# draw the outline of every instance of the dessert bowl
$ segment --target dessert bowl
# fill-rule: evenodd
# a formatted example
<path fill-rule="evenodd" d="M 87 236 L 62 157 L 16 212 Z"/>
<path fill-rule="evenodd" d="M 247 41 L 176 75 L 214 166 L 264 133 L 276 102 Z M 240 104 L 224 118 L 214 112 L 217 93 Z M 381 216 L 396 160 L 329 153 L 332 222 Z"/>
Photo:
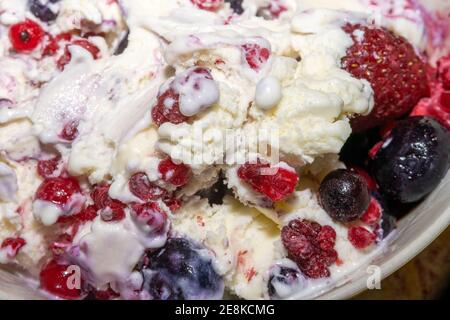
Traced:
<path fill-rule="evenodd" d="M 236 298 L 251 299 L 344 299 L 366 288 L 380 288 L 380 281 L 418 253 L 449 225 L 448 170 L 450 158 L 450 26 L 446 1 L 382 0 L 316 1 L 310 0 L 98 0 L 0 0 L 0 297 L 30 299 L 166 300 Z"/>
<path fill-rule="evenodd" d="M 335 285 L 326 289 L 315 298 L 318 299 L 347 299 L 367 289 L 368 277 L 373 274 L 373 268 L 366 269 L 372 265 L 379 267 L 381 279 L 386 278 L 416 256 L 444 231 L 450 224 L 450 197 L 448 197 L 448 191 L 450 187 L 450 173 L 435 191 L 416 208 L 405 217 L 398 222 L 397 229 L 387 241 L 386 249 L 372 260 L 361 265 L 358 271 L 353 273 Z M 45 299 L 44 295 L 31 287 L 23 277 L 15 275 L 13 271 L 3 268 L 0 272 L 0 299 Z M 291 299 L 301 298 L 301 293 L 292 295 Z"/>

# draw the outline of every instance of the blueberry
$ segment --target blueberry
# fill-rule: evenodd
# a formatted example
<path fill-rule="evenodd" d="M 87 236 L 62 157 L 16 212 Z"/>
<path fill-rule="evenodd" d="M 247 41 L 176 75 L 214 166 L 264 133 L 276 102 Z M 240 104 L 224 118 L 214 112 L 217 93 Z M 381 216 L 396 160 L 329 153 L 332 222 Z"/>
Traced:
<path fill-rule="evenodd" d="M 285 260 L 289 262 L 284 265 L 277 265 L 273 267 L 270 271 L 268 283 L 268 292 L 271 299 L 282 299 L 286 298 L 293 293 L 298 291 L 302 289 L 305 285 L 306 278 L 301 272 L 295 264 L 295 263 L 287 259 Z"/>
<path fill-rule="evenodd" d="M 114 53 L 114 55 L 119 55 L 123 53 L 128 46 L 129 36 L 129 32 L 127 32 L 121 39 Z"/>
<path fill-rule="evenodd" d="M 235 13 L 240 15 L 241 14 L 245 11 L 244 10 L 242 6 L 243 0 L 225 0 L 225 2 L 230 3 L 230 6 L 231 8 Z"/>
<path fill-rule="evenodd" d="M 198 193 L 199 196 L 203 198 L 207 198 L 210 205 L 219 204 L 223 204 L 223 200 L 226 194 L 230 192 L 225 183 L 224 180 L 223 174 L 221 173 L 217 182 L 212 186 L 208 188 L 200 190 Z"/>
<path fill-rule="evenodd" d="M 323 208 L 333 219 L 342 222 L 347 222 L 355 220 L 362 216 L 368 207 L 370 202 L 370 194 L 366 183 L 359 175 L 349 170 L 339 169 L 328 174 L 322 182 L 319 189 L 320 201 Z"/>
<path fill-rule="evenodd" d="M 447 173 L 450 155 L 450 133 L 434 119 L 427 117 L 412 117 L 399 122 L 376 155 L 372 164 L 372 173 L 378 184 L 382 193 L 390 200 L 402 203 L 413 203 L 418 201 L 434 190 Z"/>
<path fill-rule="evenodd" d="M 150 295 L 154 299 L 170 300 L 175 299 L 216 299 L 222 297 L 224 288 L 223 281 L 216 272 L 213 266 L 212 259 L 207 256 L 207 249 L 182 238 L 171 238 L 167 242 L 164 248 L 147 255 L 149 263 L 142 267 L 142 271 L 144 278 L 144 288 Z"/>
<path fill-rule="evenodd" d="M 364 168 L 368 165 L 368 155 L 369 151 L 376 143 L 380 141 L 381 137 L 378 133 L 378 129 L 373 129 L 365 132 L 357 133 L 352 133 L 344 145 L 340 152 L 340 160 L 349 165 L 355 165 Z"/>
<path fill-rule="evenodd" d="M 54 21 L 57 17 L 58 13 L 55 9 L 54 4 L 60 1 L 61 0 L 28 0 L 28 3 L 29 9 L 32 13 L 35 16 L 44 22 L 49 22 Z"/>

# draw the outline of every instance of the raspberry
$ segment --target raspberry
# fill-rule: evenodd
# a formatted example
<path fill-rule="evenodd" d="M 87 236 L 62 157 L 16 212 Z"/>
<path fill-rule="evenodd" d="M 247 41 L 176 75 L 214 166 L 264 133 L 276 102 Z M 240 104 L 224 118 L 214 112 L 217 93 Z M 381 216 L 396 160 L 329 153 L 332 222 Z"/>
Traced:
<path fill-rule="evenodd" d="M 93 205 L 91 205 L 83 209 L 78 213 L 72 215 L 66 216 L 61 216 L 58 218 L 58 222 L 61 223 L 82 223 L 94 220 L 97 216 L 97 212 L 99 209 Z"/>
<path fill-rule="evenodd" d="M 239 178 L 250 184 L 254 190 L 269 197 L 273 201 L 278 201 L 284 199 L 294 192 L 298 181 L 298 177 L 295 171 L 292 171 L 281 167 L 273 168 L 267 163 L 264 164 L 258 161 L 257 165 L 249 163 L 241 166 L 238 170 L 238 174 Z M 273 174 L 264 175 L 264 169 L 270 171 L 273 169 L 277 171 Z"/>
<path fill-rule="evenodd" d="M 2 249 L 6 249 L 7 251 L 7 257 L 10 259 L 14 258 L 18 253 L 21 248 L 27 244 L 26 240 L 22 238 L 18 237 L 15 238 L 11 237 L 3 240 L 0 247 Z"/>
<path fill-rule="evenodd" d="M 60 137 L 65 140 L 70 141 L 71 141 L 75 140 L 78 135 L 78 128 L 79 122 L 77 121 L 71 121 L 66 124 L 60 134 Z"/>
<path fill-rule="evenodd" d="M 171 212 L 174 212 L 181 208 L 181 201 L 178 199 L 172 196 L 171 197 L 167 197 L 163 199 L 163 201 L 169 208 Z"/>
<path fill-rule="evenodd" d="M 191 175 L 191 171 L 190 167 L 182 163 L 178 164 L 174 163 L 171 158 L 166 158 L 159 163 L 158 170 L 162 175 L 162 180 L 173 185 L 178 187 L 186 185 L 189 180 Z"/>
<path fill-rule="evenodd" d="M 153 107 L 151 112 L 153 121 L 155 124 L 159 126 L 164 123 L 169 122 L 175 124 L 186 122 L 188 118 L 181 113 L 179 107 L 179 94 L 176 93 L 174 89 L 170 88 L 168 90 L 158 95 L 156 105 Z"/>
<path fill-rule="evenodd" d="M 43 181 L 39 187 L 36 193 L 36 197 L 41 200 L 49 201 L 58 205 L 63 205 L 67 203 L 71 197 L 76 193 L 80 193 L 81 191 L 78 181 L 74 177 L 66 178 L 59 177 L 55 178 L 49 178 Z"/>
<path fill-rule="evenodd" d="M 155 185 L 151 182 L 149 180 L 145 173 L 135 173 L 130 179 L 129 184 L 129 188 L 132 193 L 139 198 L 144 201 L 153 201 L 161 198 L 166 195 L 167 191 Z"/>
<path fill-rule="evenodd" d="M 57 156 L 47 160 L 41 160 L 38 162 L 37 169 L 39 175 L 44 178 L 50 178 L 54 173 L 57 169 L 61 158 L 60 156 Z"/>
<path fill-rule="evenodd" d="M 245 59 L 250 67 L 254 70 L 257 71 L 262 67 L 262 65 L 266 63 L 269 58 L 270 54 L 270 50 L 268 48 L 262 47 L 257 44 L 245 44 L 241 46 L 243 50 L 245 55 Z"/>
<path fill-rule="evenodd" d="M 109 190 L 110 186 L 108 185 L 98 185 L 100 186 L 95 186 L 92 192 L 91 193 L 91 197 L 95 205 L 98 209 L 106 208 L 108 204 L 111 199 L 109 196 Z"/>
<path fill-rule="evenodd" d="M 58 59 L 57 63 L 58 69 L 63 70 L 66 64 L 68 64 L 71 60 L 71 54 L 69 50 L 69 46 L 74 45 L 80 46 L 81 47 L 90 52 L 92 56 L 94 59 L 98 59 L 100 54 L 100 49 L 92 43 L 90 41 L 83 39 L 79 39 L 71 42 L 70 44 L 66 45 L 63 55 Z"/>
<path fill-rule="evenodd" d="M 83 292 L 81 288 L 80 289 L 74 288 L 69 288 L 69 284 L 72 284 L 71 279 L 74 275 L 73 271 L 69 270 L 69 265 L 65 264 L 61 264 L 54 260 L 45 265 L 42 269 L 40 273 L 40 284 L 42 289 L 52 294 L 64 299 L 68 299 L 72 300 L 79 299 L 83 296 Z M 83 281 L 80 282 L 83 284 Z"/>
<path fill-rule="evenodd" d="M 60 42 L 64 42 L 64 41 L 68 42 L 72 39 L 72 35 L 69 33 L 61 33 L 56 36 L 57 37 L 52 37 L 51 35 L 47 36 L 49 37 L 48 43 L 44 48 L 42 52 L 43 57 L 44 56 L 53 56 L 57 53 L 60 48 Z"/>
<path fill-rule="evenodd" d="M 376 198 L 372 197 L 371 201 L 368 208 L 361 218 L 362 219 L 360 220 L 369 225 L 377 225 L 379 222 L 382 215 L 382 208 L 378 201 L 377 202 Z"/>
<path fill-rule="evenodd" d="M 407 113 L 418 103 L 421 98 L 428 96 L 429 92 L 426 66 L 417 55 L 411 44 L 404 37 L 397 36 L 385 29 L 366 26 L 348 24 L 343 28 L 354 39 L 354 44 L 347 50 L 347 54 L 342 60 L 342 67 L 358 79 L 366 79 L 372 86 L 375 96 L 375 105 L 373 110 L 368 116 L 360 116 L 352 120 L 353 130 L 360 131 L 386 123 Z M 354 31 L 361 31 L 365 34 L 362 39 L 358 39 Z"/>
<path fill-rule="evenodd" d="M 364 249 L 371 245 L 375 242 L 376 238 L 376 235 L 372 232 L 363 227 L 358 226 L 356 227 L 350 227 L 348 231 L 348 239 L 356 249 Z"/>
<path fill-rule="evenodd" d="M 9 38 L 11 42 L 13 48 L 18 52 L 29 52 L 37 48 L 42 41 L 44 34 L 44 32 L 40 25 L 35 22 L 31 20 L 27 19 L 27 20 L 15 24 L 10 27 L 9 34 Z"/>
<path fill-rule="evenodd" d="M 138 220 L 146 224 L 151 227 L 155 232 L 159 231 L 163 229 L 168 218 L 166 213 L 160 208 L 156 202 L 150 202 L 143 204 L 136 204 L 132 206 L 133 213 L 135 214 Z"/>
<path fill-rule="evenodd" d="M 200 9 L 210 11 L 216 11 L 223 5 L 224 1 L 225 0 L 191 0 L 192 3 Z"/>
<path fill-rule="evenodd" d="M 322 226 L 318 223 L 306 220 L 297 220 L 292 221 L 282 229 L 281 236 L 282 242 L 288 253 L 289 258 L 296 262 L 302 272 L 309 278 L 322 278 L 331 276 L 328 267 L 337 261 L 338 257 L 337 253 L 334 249 L 336 238 L 336 232 L 331 226 Z"/>

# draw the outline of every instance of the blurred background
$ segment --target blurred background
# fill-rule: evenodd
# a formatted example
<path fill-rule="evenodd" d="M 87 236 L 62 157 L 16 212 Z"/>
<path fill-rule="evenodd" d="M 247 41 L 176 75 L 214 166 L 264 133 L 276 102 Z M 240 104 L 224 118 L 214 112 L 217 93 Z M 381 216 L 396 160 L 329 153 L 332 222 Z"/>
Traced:
<path fill-rule="evenodd" d="M 355 297 L 355 299 L 390 299 L 397 300 L 420 299 L 450 299 L 450 228 L 446 228 L 448 229 L 426 249 L 420 254 L 401 269 L 381 282 L 381 290 L 368 290 Z"/>

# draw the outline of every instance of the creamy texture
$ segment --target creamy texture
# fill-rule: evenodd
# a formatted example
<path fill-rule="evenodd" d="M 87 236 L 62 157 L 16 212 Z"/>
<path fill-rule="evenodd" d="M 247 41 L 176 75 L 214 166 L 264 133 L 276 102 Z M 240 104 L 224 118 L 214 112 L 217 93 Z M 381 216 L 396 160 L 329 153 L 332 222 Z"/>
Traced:
<path fill-rule="evenodd" d="M 189 0 L 127 0 L 115 1 L 61 0 L 51 6 L 59 15 L 50 25 L 41 22 L 27 9 L 27 0 L 0 0 L 0 245 L 6 238 L 21 237 L 27 242 L 14 258 L 6 249 L 0 250 L 0 263 L 13 263 L 35 276 L 52 255 L 48 248 L 60 235 L 70 235 L 73 239 L 62 258 L 80 266 L 90 285 L 100 289 L 110 287 L 119 292 L 122 298 L 149 298 L 142 290 L 145 275 L 135 270 L 146 249 L 162 248 L 169 236 L 181 236 L 203 245 L 214 255 L 214 266 L 223 278 L 228 291 L 241 298 L 256 299 L 268 298 L 268 282 L 271 273 L 279 273 L 281 267 L 295 268 L 295 264 L 288 259 L 280 240 L 280 229 L 292 219 L 308 219 L 334 228 L 337 234 L 336 248 L 342 265 L 331 265 L 331 277 L 323 280 L 300 279 L 290 286 L 280 282 L 272 283 L 282 299 L 299 291 L 308 299 L 338 282 L 382 249 L 382 245 L 358 251 L 347 239 L 348 226 L 334 222 L 319 205 L 316 192 L 320 181 L 332 170 L 343 167 L 336 156 L 351 133 L 350 119 L 356 114 L 368 114 L 374 108 L 373 90 L 367 81 L 357 79 L 341 68 L 341 62 L 353 39 L 341 29 L 345 23 L 375 23 L 407 38 L 419 53 L 428 53 L 431 62 L 448 50 L 448 23 L 445 19 L 450 7 L 445 1 L 390 0 L 386 1 L 353 0 L 341 1 L 319 0 L 243 0 L 243 14 L 234 14 L 227 2 L 215 12 L 200 10 Z M 238 167 L 251 157 L 264 159 L 300 175 L 297 191 L 284 201 L 273 203 L 242 181 L 237 174 Z M 36 191 L 43 180 L 37 173 L 37 161 L 50 159 L 56 155 L 62 157 L 53 176 L 70 175 L 78 178 L 82 191 L 63 205 L 37 199 Z M 145 203 L 130 189 L 129 180 L 135 173 L 145 173 L 150 184 L 166 190 L 174 199 L 157 199 L 158 206 L 168 217 L 160 231 L 136 217 L 131 205 Z M 41 54 L 51 39 L 46 35 L 36 50 L 25 53 L 14 52 L 8 35 L 10 26 L 26 19 L 36 20 L 53 40 L 63 33 L 71 33 L 72 40 L 61 40 L 54 54 Z M 118 221 L 104 221 L 112 218 L 111 208 L 100 208 L 95 219 L 70 225 L 57 222 L 59 218 L 73 215 L 94 202 L 90 194 L 94 186 L 109 184 L 108 196 L 124 204 L 125 219 Z M 179 112 L 187 121 L 157 125 L 152 120 L 152 110 L 169 88 L 179 95 Z M 168 156 L 190 166 L 192 173 L 188 184 L 178 187 L 164 180 L 158 165 Z M 221 174 L 231 191 L 222 204 L 212 205 L 197 196 L 216 183 Z M 75 42 L 80 40 L 88 41 L 98 49 L 97 56 Z M 71 126 L 77 130 L 72 141 L 63 134 Z M 183 204 L 176 213 L 169 208 L 175 198 Z M 170 110 L 176 104 L 171 95 L 162 102 Z M 71 62 L 61 67 L 58 60 L 68 53 Z M 257 142 L 263 142 L 268 149 L 260 150 Z M 173 178 L 173 170 L 165 178 Z M 356 33 L 356 40 L 365 35 Z"/>

